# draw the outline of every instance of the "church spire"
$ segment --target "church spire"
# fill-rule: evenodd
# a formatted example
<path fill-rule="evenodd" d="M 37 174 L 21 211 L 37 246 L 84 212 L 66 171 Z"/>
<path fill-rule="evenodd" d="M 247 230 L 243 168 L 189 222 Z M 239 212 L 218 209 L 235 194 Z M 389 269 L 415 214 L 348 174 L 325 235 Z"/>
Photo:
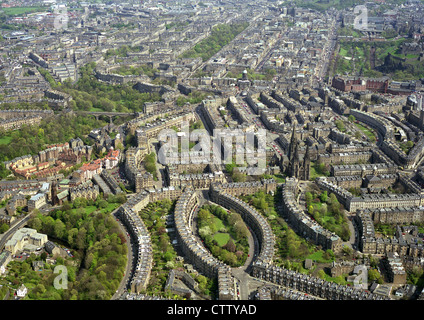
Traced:
<path fill-rule="evenodd" d="M 288 159 L 291 160 L 294 155 L 295 150 L 297 143 L 298 145 L 296 131 L 296 127 L 297 126 L 293 125 L 293 129 L 290 143 L 288 153 Z"/>
<path fill-rule="evenodd" d="M 306 147 L 306 151 L 304 156 L 303 165 L 303 179 L 305 180 L 309 180 L 310 178 L 310 165 L 311 161 L 310 159 L 311 155 L 310 154 L 310 149 L 308 144 Z"/>

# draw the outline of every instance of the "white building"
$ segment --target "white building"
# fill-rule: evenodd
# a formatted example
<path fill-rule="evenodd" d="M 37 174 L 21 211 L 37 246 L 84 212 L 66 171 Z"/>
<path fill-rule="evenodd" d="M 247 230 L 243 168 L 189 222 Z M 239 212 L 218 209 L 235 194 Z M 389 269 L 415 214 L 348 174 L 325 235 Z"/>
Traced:
<path fill-rule="evenodd" d="M 40 247 L 43 247 L 48 240 L 47 235 L 38 233 L 35 229 L 27 228 L 22 228 L 14 233 L 11 239 L 6 242 L 5 246 L 5 250 L 9 251 L 11 254 L 15 254 L 18 252 L 25 250 L 33 251 Z"/>
<path fill-rule="evenodd" d="M 22 284 L 16 291 L 16 296 L 20 298 L 24 298 L 26 295 L 28 291 L 28 290 L 24 284 Z"/>
<path fill-rule="evenodd" d="M 46 194 L 44 193 L 38 193 L 30 198 L 28 201 L 28 210 L 29 212 L 35 209 L 39 209 L 41 207 L 46 204 Z"/>

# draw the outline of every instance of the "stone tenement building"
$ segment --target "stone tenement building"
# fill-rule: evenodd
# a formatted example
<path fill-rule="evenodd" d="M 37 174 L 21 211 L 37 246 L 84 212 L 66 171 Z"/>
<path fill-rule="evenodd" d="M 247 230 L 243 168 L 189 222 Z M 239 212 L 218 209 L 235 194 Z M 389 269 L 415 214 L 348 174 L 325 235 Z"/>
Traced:
<path fill-rule="evenodd" d="M 206 123 L 206 125 L 212 135 L 214 129 L 218 128 L 225 128 L 225 123 L 218 111 L 218 108 L 223 105 L 225 105 L 225 99 L 221 99 L 217 98 L 219 99 L 207 100 L 203 100 L 201 106 L 201 111 L 203 116 Z"/>
<path fill-rule="evenodd" d="M 196 281 L 187 273 L 185 272 L 172 269 L 169 273 L 164 289 L 174 294 L 178 294 L 188 298 L 190 298 L 193 291 L 197 289 L 198 285 Z M 177 279 L 184 283 L 188 288 L 180 286 L 175 283 L 175 279 Z"/>
<path fill-rule="evenodd" d="M 6 131 L 20 129 L 23 125 L 34 126 L 32 125 L 37 125 L 41 122 L 42 118 L 40 115 L 32 115 L 28 116 L 19 118 L 12 118 L 8 119 L 0 120 L 0 128 Z"/>
<path fill-rule="evenodd" d="M 422 206 L 424 201 L 424 197 L 420 195 L 416 194 L 366 194 L 359 197 L 348 198 L 346 202 L 346 209 L 351 212 L 354 212 L 360 209 L 392 208 L 395 207 L 413 207 Z"/>
<path fill-rule="evenodd" d="M 403 236 L 388 238 L 376 237 L 375 233 L 374 224 L 370 212 L 365 210 L 359 210 L 354 218 L 354 221 L 357 225 L 359 236 L 359 241 L 358 246 L 359 250 L 365 254 L 386 254 L 390 252 L 395 252 L 402 256 L 423 257 L 424 251 L 423 245 L 416 243 L 414 238 Z"/>
<path fill-rule="evenodd" d="M 264 263 L 258 260 L 254 264 L 252 270 L 252 276 L 274 283 L 278 285 L 300 291 L 321 298 L 331 300 L 385 300 L 390 299 L 377 294 L 373 294 L 368 291 L 357 289 L 351 286 L 347 286 L 341 285 L 294 271 Z"/>
<path fill-rule="evenodd" d="M 154 180 L 152 174 L 144 170 L 140 170 L 140 164 L 145 155 L 144 149 L 131 147 L 127 150 L 126 154 L 124 170 L 127 177 L 129 181 L 135 185 L 135 190 L 137 193 L 144 189 L 153 187 L 153 182 Z"/>
<path fill-rule="evenodd" d="M 364 112 L 359 110 L 351 109 L 350 114 L 354 116 L 358 120 L 370 126 L 376 130 L 382 135 L 384 139 L 381 144 L 381 150 L 395 162 L 395 163 L 408 169 L 414 168 L 419 160 L 424 154 L 424 140 L 422 137 L 410 151 L 408 155 L 397 145 L 394 135 L 394 127 L 389 120 L 379 115 L 368 112 Z"/>
<path fill-rule="evenodd" d="M 337 235 L 325 229 L 309 217 L 309 215 L 305 213 L 305 210 L 301 208 L 297 202 L 296 197 L 298 190 L 298 180 L 294 178 L 288 178 L 282 188 L 283 204 L 283 213 L 286 220 L 296 233 L 302 236 L 317 245 L 321 245 L 324 250 L 330 249 L 334 252 L 340 252 L 342 248 L 342 241 Z"/>
<path fill-rule="evenodd" d="M 367 163 L 362 164 L 342 165 L 333 165 L 330 170 L 330 174 L 335 177 L 340 176 L 357 176 L 364 177 L 368 175 L 374 175 L 395 174 L 397 171 L 397 167 L 389 165 L 382 163 L 372 163 L 374 164 Z"/>
<path fill-rule="evenodd" d="M 358 197 L 354 196 L 348 191 L 332 182 L 328 178 L 320 177 L 316 179 L 317 185 L 321 188 L 328 191 L 330 193 L 334 193 L 337 198 L 345 207 L 349 212 L 355 212 L 360 209 L 376 209 L 381 208 L 410 207 L 420 207 L 424 202 L 424 197 L 420 194 L 411 193 L 405 194 L 365 194 Z"/>
<path fill-rule="evenodd" d="M 139 218 L 138 212 L 149 203 L 150 199 L 147 193 L 140 193 L 119 208 L 119 212 L 120 216 L 129 232 L 134 244 L 136 253 L 134 259 L 135 261 L 133 269 L 131 273 L 130 286 L 132 292 L 140 293 L 141 291 L 146 289 L 150 278 L 151 269 L 153 264 L 152 247 L 150 235 L 145 225 L 140 217 Z"/>
<path fill-rule="evenodd" d="M 424 222 L 424 209 L 421 207 L 396 207 L 392 208 L 381 208 L 370 210 L 371 209 L 360 210 L 371 215 L 374 224 L 380 223 L 383 224 L 411 224 L 420 223 Z"/>
<path fill-rule="evenodd" d="M 366 152 L 337 152 L 329 154 L 320 154 L 318 157 L 318 162 L 327 164 L 328 165 L 348 164 L 367 163 L 372 159 L 372 152 L 368 151 Z"/>
<path fill-rule="evenodd" d="M 180 113 L 175 115 L 165 120 L 164 119 L 157 121 L 153 123 L 148 123 L 143 127 L 139 128 L 145 135 L 148 139 L 152 138 L 157 139 L 159 134 L 162 130 L 169 129 L 176 127 L 178 128 L 184 122 L 188 123 L 196 120 L 195 114 L 191 111 L 184 111 Z"/>
<path fill-rule="evenodd" d="M 217 277 L 218 271 L 222 266 L 224 268 L 229 266 L 227 266 L 212 256 L 211 254 L 200 242 L 193 234 L 192 229 L 192 222 L 193 214 L 198 203 L 198 196 L 194 190 L 187 188 L 178 200 L 174 212 L 174 218 L 177 235 L 177 239 L 185 256 L 201 273 L 209 277 Z"/>
<path fill-rule="evenodd" d="M 277 185 L 274 179 L 264 179 L 261 181 L 246 182 L 242 182 L 234 183 L 235 182 L 221 184 L 220 187 L 225 193 L 235 196 L 253 194 L 262 191 L 268 194 L 272 194 L 275 193 Z"/>
<path fill-rule="evenodd" d="M 105 72 L 102 70 L 96 70 L 95 75 L 96 78 L 101 81 L 113 84 L 120 84 L 135 83 L 143 79 L 141 78 L 143 77 L 135 75 L 131 75 L 125 76 L 117 74 Z"/>
<path fill-rule="evenodd" d="M 201 273 L 209 277 L 218 277 L 219 291 L 219 297 L 231 300 L 235 298 L 234 279 L 231 274 L 231 268 L 218 260 L 207 250 L 193 234 L 192 229 L 192 223 L 193 215 L 199 205 L 197 193 L 193 189 L 187 188 L 177 201 L 174 212 L 174 218 L 177 235 L 177 239 L 185 256 Z"/>
<path fill-rule="evenodd" d="M 168 181 L 168 185 L 181 188 L 190 187 L 197 189 L 208 189 L 211 184 L 218 183 L 222 183 L 226 181 L 225 176 L 222 172 L 220 173 L 216 172 L 212 173 L 192 174 L 183 174 L 173 173 L 167 172 Z"/>
<path fill-rule="evenodd" d="M 90 159 L 92 151 L 92 147 L 83 145 L 82 140 L 75 142 L 73 138 L 69 143 L 57 144 L 48 146 L 46 149 L 42 150 L 35 155 L 26 155 L 12 159 L 12 160 L 4 162 L 5 167 L 10 170 L 19 172 L 19 174 L 27 178 L 33 173 L 47 171 L 46 175 L 50 175 L 48 169 L 51 165 L 55 164 L 56 160 L 70 164 L 75 164 L 80 163 L 83 157 Z"/>
<path fill-rule="evenodd" d="M 395 252 L 389 252 L 383 260 L 383 263 L 385 267 L 387 278 L 388 276 L 388 282 L 398 285 L 400 284 L 402 285 L 406 284 L 407 280 L 407 274 L 404 267 L 401 259 L 397 253 Z"/>
<path fill-rule="evenodd" d="M 317 300 L 317 298 L 313 296 L 306 293 L 291 290 L 291 289 L 287 288 L 272 286 L 267 284 L 259 288 L 258 289 L 255 295 L 255 299 L 260 300 Z"/>
<path fill-rule="evenodd" d="M 398 180 L 398 175 L 392 174 L 384 174 L 382 175 L 368 175 L 362 178 L 361 176 L 345 176 L 327 177 L 328 181 L 342 188 L 348 189 L 353 188 L 367 188 L 368 191 L 373 192 L 377 192 L 383 189 L 387 188 L 387 186 L 392 185 Z"/>
<path fill-rule="evenodd" d="M 225 174 L 221 171 L 217 171 L 205 173 L 179 173 L 176 169 L 176 167 L 171 165 L 172 166 L 166 166 L 165 171 L 166 181 L 168 186 L 172 186 L 177 187 L 184 189 L 186 187 L 191 187 L 195 189 L 208 189 L 211 184 L 218 183 L 222 183 L 226 182 Z"/>
<path fill-rule="evenodd" d="M 54 115 L 54 113 L 52 110 L 32 109 L 9 109 L 5 110 L 0 110 L 0 119 L 5 119 L 5 120 L 9 119 L 24 118 L 30 116 L 39 116 L 42 118 L 46 118 L 46 117 Z"/>
<path fill-rule="evenodd" d="M 159 101 L 160 102 L 147 102 L 143 105 L 145 109 L 144 108 L 144 113 L 137 113 L 136 118 L 129 120 L 126 124 L 127 130 L 131 131 L 135 131 L 137 127 L 146 125 L 147 123 L 156 121 L 158 119 L 165 119 L 174 116 L 178 114 L 192 110 L 192 107 L 188 105 L 185 105 L 181 107 L 171 104 Z"/>
<path fill-rule="evenodd" d="M 87 199 L 96 200 L 99 194 L 99 187 L 96 185 L 88 186 L 80 185 L 80 186 L 72 188 L 69 189 L 69 197 L 70 201 L 74 201 L 77 198 L 83 198 Z"/>

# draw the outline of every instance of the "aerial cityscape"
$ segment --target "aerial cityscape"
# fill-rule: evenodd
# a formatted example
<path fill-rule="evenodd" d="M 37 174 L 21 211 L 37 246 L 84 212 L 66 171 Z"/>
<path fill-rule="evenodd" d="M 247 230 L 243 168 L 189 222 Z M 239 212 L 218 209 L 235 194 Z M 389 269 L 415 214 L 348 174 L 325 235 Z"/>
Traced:
<path fill-rule="evenodd" d="M 201 315 L 201 309 L 184 309 L 184 301 L 343 300 L 424 300 L 424 0 L 145 0 L 0 0 L 0 300 L 109 300 L 166 301 L 171 307 L 167 314 Z M 254 304 L 226 309 L 215 304 L 211 314 L 254 314 Z"/>

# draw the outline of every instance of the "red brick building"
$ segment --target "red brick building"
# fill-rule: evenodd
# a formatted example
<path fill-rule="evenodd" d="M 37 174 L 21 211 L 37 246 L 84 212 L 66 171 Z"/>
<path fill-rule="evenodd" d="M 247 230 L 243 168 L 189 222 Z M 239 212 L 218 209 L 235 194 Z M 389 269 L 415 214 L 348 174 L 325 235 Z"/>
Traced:
<path fill-rule="evenodd" d="M 344 92 L 353 92 L 370 91 L 374 92 L 387 93 L 388 88 L 389 84 L 389 78 L 384 77 L 382 78 L 372 78 L 350 77 L 333 77 L 332 83 L 332 87 L 336 89 L 340 90 Z"/>

